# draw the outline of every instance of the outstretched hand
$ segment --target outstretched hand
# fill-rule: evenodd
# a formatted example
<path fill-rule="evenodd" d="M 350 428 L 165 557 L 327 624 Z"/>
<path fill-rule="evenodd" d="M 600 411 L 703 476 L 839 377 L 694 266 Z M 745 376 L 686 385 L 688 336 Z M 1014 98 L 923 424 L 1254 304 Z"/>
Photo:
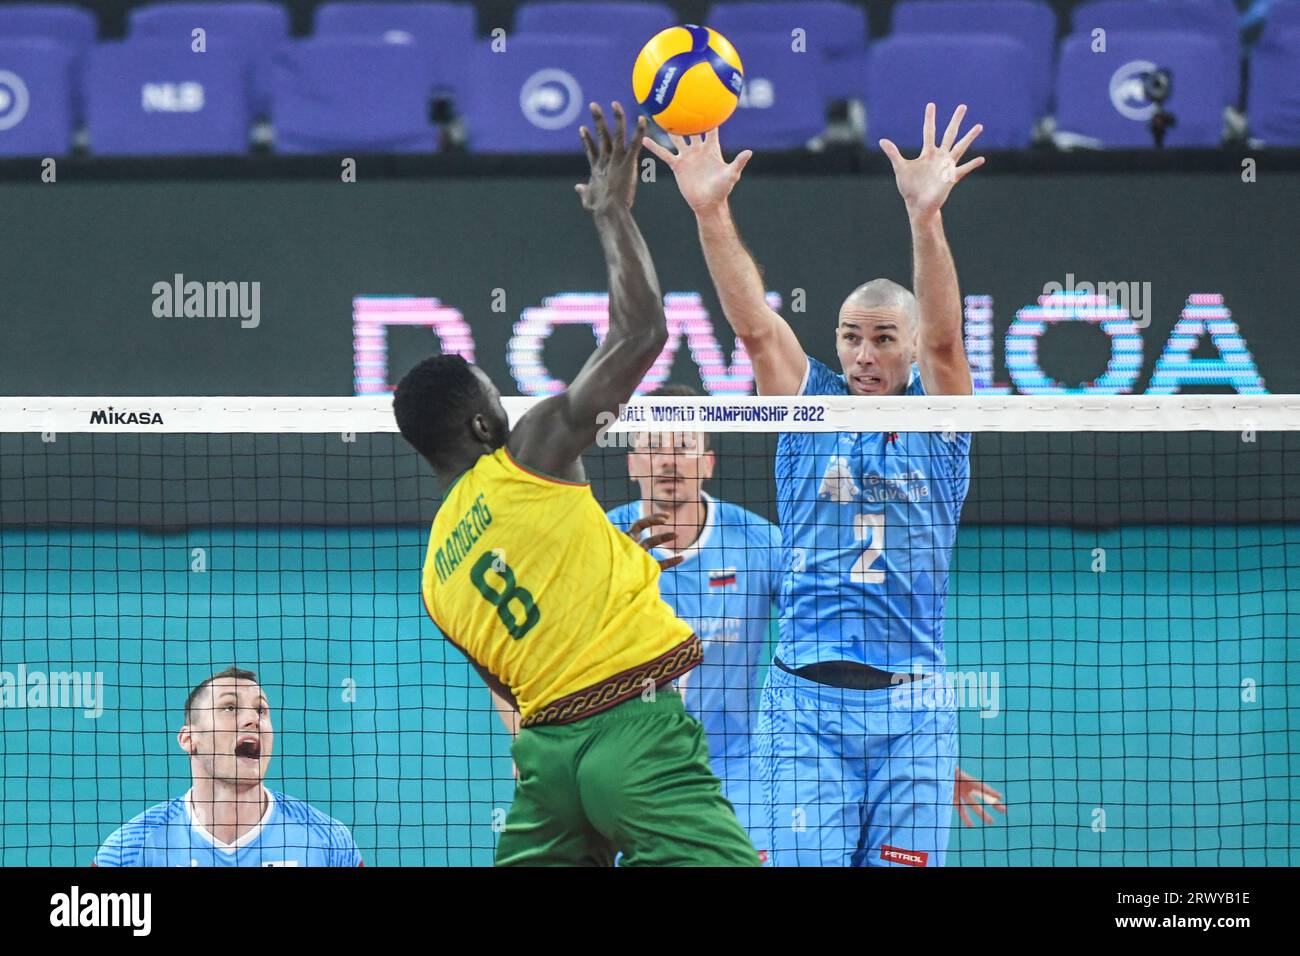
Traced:
<path fill-rule="evenodd" d="M 939 145 L 935 141 L 935 103 L 928 103 L 925 112 L 922 150 L 919 156 L 911 160 L 905 159 L 892 141 L 882 138 L 878 144 L 892 164 L 899 190 L 912 217 L 929 215 L 939 211 L 956 183 L 984 163 L 984 157 L 977 157 L 963 164 L 957 165 L 970 145 L 983 129 L 982 124 L 976 124 L 958 141 L 957 135 L 966 112 L 965 104 L 957 106 Z"/>
<path fill-rule="evenodd" d="M 639 117 L 630 143 L 626 139 L 626 119 L 622 105 L 616 101 L 611 104 L 615 125 L 614 135 L 610 133 L 601 107 L 593 101 L 590 105 L 596 137 L 584 126 L 579 131 L 591 168 L 589 183 L 575 185 L 586 210 L 593 211 L 620 203 L 630 210 L 634 201 L 637 178 L 637 160 L 646 129 L 645 116 Z"/>
<path fill-rule="evenodd" d="M 971 827 L 975 825 L 968 813 L 968 807 L 973 810 L 985 824 L 994 824 L 994 818 L 984 809 L 984 804 L 991 805 L 1002 814 L 1006 816 L 1007 810 L 1001 793 L 957 767 L 954 792 L 954 803 L 965 827 Z"/>
<path fill-rule="evenodd" d="M 643 539 L 640 534 L 652 526 L 667 524 L 670 516 L 661 512 L 640 518 L 627 529 L 627 534 L 637 543 L 649 553 L 655 548 L 676 538 L 676 533 L 671 531 L 657 533 Z M 658 560 L 661 571 L 670 569 L 682 563 L 686 559 L 681 554 Z"/>
<path fill-rule="evenodd" d="M 726 200 L 753 154 L 751 150 L 743 150 L 728 164 L 723 158 L 717 129 L 689 138 L 670 134 L 670 140 L 676 150 L 675 154 L 648 137 L 643 140 L 646 148 L 672 170 L 680 191 L 690 207 L 698 213 L 717 206 Z"/>

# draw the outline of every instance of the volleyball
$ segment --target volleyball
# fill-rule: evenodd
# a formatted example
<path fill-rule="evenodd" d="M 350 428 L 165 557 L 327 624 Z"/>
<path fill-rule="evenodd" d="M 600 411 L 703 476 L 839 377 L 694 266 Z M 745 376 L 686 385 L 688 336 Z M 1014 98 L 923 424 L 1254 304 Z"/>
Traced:
<path fill-rule="evenodd" d="M 711 28 L 694 25 L 670 27 L 655 35 L 640 51 L 633 68 L 633 89 L 640 109 L 667 132 L 680 135 L 693 135 L 717 128 L 728 119 L 736 108 L 743 81 L 743 67 L 737 51 L 727 39 Z"/>

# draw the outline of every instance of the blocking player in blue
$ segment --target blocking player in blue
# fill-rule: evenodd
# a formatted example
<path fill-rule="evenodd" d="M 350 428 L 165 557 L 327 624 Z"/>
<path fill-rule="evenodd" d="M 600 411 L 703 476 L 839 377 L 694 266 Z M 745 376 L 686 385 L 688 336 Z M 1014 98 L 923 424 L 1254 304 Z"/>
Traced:
<path fill-rule="evenodd" d="M 274 734 L 269 704 L 252 671 L 231 667 L 198 684 L 185 702 L 185 723 L 176 738 L 190 760 L 193 787 L 184 795 L 151 807 L 112 833 L 93 859 L 94 867 L 144 866 L 294 867 L 303 866 L 363 866 L 363 861 L 347 827 L 301 800 L 267 789 L 263 783 L 271 762 Z"/>
<path fill-rule="evenodd" d="M 767 664 L 766 648 L 779 592 L 781 543 L 779 531 L 767 520 L 737 505 L 715 499 L 702 489 L 716 467 L 715 455 L 704 432 L 636 433 L 628 457 L 628 475 L 639 487 L 641 499 L 608 511 L 614 525 L 625 530 L 655 514 L 665 517 L 647 542 L 663 541 L 652 553 L 661 563 L 660 594 L 678 616 L 690 624 L 703 643 L 704 662 L 676 682 L 688 712 L 702 722 L 708 738 L 711 768 L 722 782 L 723 792 L 764 857 L 766 815 L 751 758 L 762 670 Z M 689 386 L 669 385 L 651 392 L 647 397 L 697 395 Z"/>
<path fill-rule="evenodd" d="M 636 535 L 653 523 L 655 532 L 643 539 L 661 564 L 660 589 L 665 601 L 700 634 L 705 648 L 704 664 L 676 683 L 688 710 L 703 723 L 709 738 L 711 764 L 735 810 L 766 860 L 768 853 L 766 800 L 752 752 L 759 676 L 770 660 L 765 649 L 782 578 L 781 533 L 765 519 L 734 504 L 715 500 L 702 489 L 716 469 L 716 454 L 704 433 L 635 434 L 628 458 L 628 475 L 639 487 L 641 499 L 609 510 L 610 521 Z M 954 802 L 965 825 L 973 826 L 971 811 L 985 823 L 992 823 L 986 804 L 1005 814 L 1001 794 L 957 767 Z M 697 395 L 689 386 L 671 385 L 650 392 L 646 397 Z"/>
<path fill-rule="evenodd" d="M 785 434 L 779 438 L 776 463 L 778 518 L 788 554 L 782 587 L 780 638 L 762 697 L 756 744 L 770 808 L 771 861 L 778 865 L 943 865 L 955 799 L 956 711 L 945 672 L 944 610 L 952 548 L 969 481 L 970 434 L 864 432 Z M 935 106 L 926 106 L 922 150 L 917 159 L 905 160 L 892 142 L 882 139 L 911 223 L 915 294 L 884 278 L 861 284 L 841 305 L 834 333 L 839 372 L 808 356 L 790 326 L 766 304 L 760 272 L 741 241 L 728 207 L 728 197 L 751 154 L 746 150 L 726 164 L 715 131 L 692 141 L 674 137 L 675 154 L 647 140 L 647 148 L 668 164 L 696 218 L 705 258 L 729 323 L 748 351 L 762 395 L 970 395 L 973 383 L 963 346 L 960 292 L 939 212 L 954 185 L 982 163 L 982 157 L 960 163 L 981 126 L 958 138 L 966 107 L 957 107 L 940 142 L 935 139 Z"/>

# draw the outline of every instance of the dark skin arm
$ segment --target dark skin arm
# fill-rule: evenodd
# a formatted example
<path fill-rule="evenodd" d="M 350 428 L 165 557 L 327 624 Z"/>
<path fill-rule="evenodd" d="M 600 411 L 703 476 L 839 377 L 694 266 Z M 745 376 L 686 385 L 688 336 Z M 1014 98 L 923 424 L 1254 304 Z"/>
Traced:
<path fill-rule="evenodd" d="M 654 549 L 675 539 L 677 534 L 672 531 L 656 533 L 643 538 L 642 534 L 649 528 L 667 523 L 669 515 L 662 513 L 655 513 L 639 519 L 627 529 L 626 533 L 648 553 Z M 684 562 L 686 558 L 680 554 L 669 558 L 657 559 L 661 570 L 668 570 Z"/>
<path fill-rule="evenodd" d="M 615 127 L 612 137 L 600 106 L 591 103 L 595 137 L 584 127 L 581 134 L 591 167 L 590 182 L 576 186 L 584 207 L 592 214 L 607 265 L 609 285 L 609 329 L 604 341 L 592 354 L 567 390 L 536 405 L 514 427 L 506 444 L 514 459 L 537 473 L 569 481 L 585 480 L 581 454 L 594 443 L 600 429 L 610 423 L 622 404 L 628 401 L 668 340 L 660 288 L 650 254 L 631 213 L 637 178 L 637 161 L 646 128 L 645 117 L 639 119 L 630 144 L 626 140 L 626 120 L 620 103 L 611 104 Z"/>
<path fill-rule="evenodd" d="M 580 132 L 591 168 L 590 182 L 576 186 L 584 207 L 592 214 L 608 268 L 610 325 L 604 342 L 596 349 L 567 390 L 538 404 L 513 427 L 506 446 L 516 461 L 541 474 L 575 482 L 585 479 L 580 455 L 594 442 L 600 429 L 611 421 L 600 413 L 617 415 L 619 406 L 627 401 L 663 348 L 668 337 L 661 293 L 649 252 L 630 212 L 635 192 L 638 155 L 647 123 L 639 118 L 631 144 L 626 142 L 626 119 L 620 103 L 611 105 L 616 127 L 612 137 L 600 106 L 591 103 L 596 138 L 584 127 Z M 493 693 L 499 713 L 513 733 L 517 732 L 518 704 L 509 687 L 471 657 L 470 662 Z"/>

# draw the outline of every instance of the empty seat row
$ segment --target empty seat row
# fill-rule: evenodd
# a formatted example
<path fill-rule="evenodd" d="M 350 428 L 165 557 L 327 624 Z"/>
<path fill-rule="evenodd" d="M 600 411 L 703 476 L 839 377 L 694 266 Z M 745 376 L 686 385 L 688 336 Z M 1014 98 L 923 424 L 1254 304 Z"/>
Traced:
<path fill-rule="evenodd" d="M 671 9 L 656 3 L 536 3 L 520 6 L 515 33 L 478 39 L 473 7 L 455 3 L 328 2 L 317 9 L 313 38 L 287 41 L 288 16 L 278 3 L 233 2 L 217 4 L 168 3 L 135 9 L 126 41 L 96 44 L 85 11 L 42 5 L 0 5 L 0 155 L 59 155 L 71 148 L 74 128 L 84 120 L 90 151 L 101 154 L 240 153 L 249 149 L 249 130 L 256 115 L 272 117 L 276 150 L 287 152 L 381 151 L 426 152 L 438 148 L 430 102 L 443 98 L 463 116 L 470 150 L 489 152 L 570 151 L 587 100 L 630 99 L 630 62 L 640 41 L 675 19 Z M 784 2 L 718 4 L 709 23 L 735 41 L 745 63 L 746 87 L 740 108 L 727 129 L 728 145 L 796 148 L 823 129 L 825 100 L 852 97 L 866 101 L 870 143 L 883 136 L 914 146 L 920 109 L 932 99 L 945 111 L 962 100 L 985 126 L 984 148 L 1027 146 L 1037 119 L 1054 109 L 1056 126 L 1109 146 L 1148 146 L 1151 111 L 1142 76 L 1158 65 L 1174 76 L 1168 107 L 1178 118 L 1168 145 L 1214 145 L 1220 138 L 1224 108 L 1237 101 L 1238 58 L 1219 0 L 1095 0 L 1073 10 L 1073 32 L 1056 48 L 1054 13 L 1039 0 L 908 0 L 895 6 L 892 34 L 867 46 L 862 8 L 831 0 Z M 1250 69 L 1251 131 L 1269 143 L 1300 144 L 1300 0 L 1278 2 Z M 1115 12 L 1133 8 L 1200 11 L 1163 20 Z M 56 39 L 13 39 L 14 34 L 41 34 L 32 24 L 58 22 Z"/>

